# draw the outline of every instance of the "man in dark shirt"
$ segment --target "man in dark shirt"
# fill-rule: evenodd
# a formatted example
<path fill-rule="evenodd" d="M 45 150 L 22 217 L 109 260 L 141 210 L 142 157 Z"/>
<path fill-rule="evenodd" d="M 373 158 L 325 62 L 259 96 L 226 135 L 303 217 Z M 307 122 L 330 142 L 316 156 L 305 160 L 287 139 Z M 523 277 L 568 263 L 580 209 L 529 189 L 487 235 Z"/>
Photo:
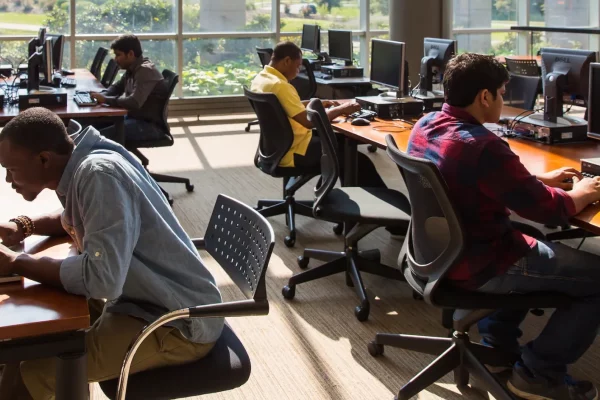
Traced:
<path fill-rule="evenodd" d="M 125 136 L 127 140 L 147 140 L 160 138 L 164 134 L 165 128 L 162 119 L 164 101 L 169 94 L 167 85 L 161 73 L 149 59 L 144 57 L 140 41 L 135 35 L 128 34 L 120 37 L 110 45 L 115 55 L 115 60 L 120 68 L 126 71 L 119 81 L 111 86 L 105 91 L 101 93 L 91 93 L 91 97 L 95 98 L 100 103 L 124 108 L 129 110 L 125 123 Z M 114 125 L 100 130 L 103 135 L 113 140 L 116 136 L 116 131 Z"/>
<path fill-rule="evenodd" d="M 501 310 L 479 323 L 479 329 L 485 343 L 508 351 L 519 352 L 522 360 L 515 365 L 507 387 L 519 397 L 531 399 L 597 399 L 597 391 L 592 383 L 574 380 L 567 375 L 567 365 L 575 362 L 594 341 L 600 322 L 600 257 L 559 244 L 538 240 L 519 231 L 511 223 L 509 209 L 526 218 L 541 223 L 560 225 L 591 203 L 600 200 L 600 178 L 583 178 L 579 172 L 569 167 L 534 176 L 527 170 L 505 141 L 484 127 L 483 123 L 498 123 L 502 109 L 505 84 L 509 78 L 507 70 L 492 57 L 474 54 L 461 54 L 449 62 L 444 77 L 446 103 L 441 111 L 424 116 L 414 127 L 409 140 L 408 154 L 434 161 L 444 178 L 465 226 L 466 248 L 461 260 L 449 271 L 447 278 L 453 284 L 467 289 L 490 293 L 551 291 L 564 293 L 577 299 L 569 308 L 557 309 L 539 337 L 521 348 L 517 340 L 522 335 L 519 326 L 529 310 Z M 572 179 L 573 184 L 565 184 L 565 179 Z"/>

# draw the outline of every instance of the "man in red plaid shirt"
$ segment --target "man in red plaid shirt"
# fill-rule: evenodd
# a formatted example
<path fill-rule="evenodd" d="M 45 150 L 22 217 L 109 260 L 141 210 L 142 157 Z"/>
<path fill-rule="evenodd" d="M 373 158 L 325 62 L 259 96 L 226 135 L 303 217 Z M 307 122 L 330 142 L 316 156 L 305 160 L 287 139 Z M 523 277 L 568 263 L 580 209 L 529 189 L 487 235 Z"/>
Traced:
<path fill-rule="evenodd" d="M 490 293 L 553 291 L 579 298 L 576 303 L 565 309 L 557 309 L 539 337 L 520 349 L 517 339 L 522 335 L 519 326 L 529 310 L 501 310 L 479 323 L 479 329 L 485 343 L 509 351 L 520 352 L 522 361 L 515 364 L 508 386 L 515 395 L 529 399 L 592 400 L 598 397 L 597 390 L 591 382 L 573 380 L 567 373 L 567 365 L 576 361 L 594 341 L 600 322 L 600 257 L 559 244 L 538 240 L 521 232 L 509 221 L 510 210 L 530 220 L 546 224 L 561 225 L 591 203 L 600 200 L 600 178 L 583 178 L 579 172 L 569 167 L 534 176 L 527 170 L 505 141 L 484 127 L 484 123 L 498 123 L 502 109 L 505 84 L 509 78 L 507 71 L 494 57 L 475 54 L 461 54 L 450 61 L 443 76 L 446 102 L 441 112 L 431 113 L 421 119 L 414 127 L 409 140 L 408 153 L 413 156 L 425 158 L 436 164 L 445 180 L 465 226 L 467 246 L 462 259 L 447 275 L 448 280 L 459 287 Z"/>

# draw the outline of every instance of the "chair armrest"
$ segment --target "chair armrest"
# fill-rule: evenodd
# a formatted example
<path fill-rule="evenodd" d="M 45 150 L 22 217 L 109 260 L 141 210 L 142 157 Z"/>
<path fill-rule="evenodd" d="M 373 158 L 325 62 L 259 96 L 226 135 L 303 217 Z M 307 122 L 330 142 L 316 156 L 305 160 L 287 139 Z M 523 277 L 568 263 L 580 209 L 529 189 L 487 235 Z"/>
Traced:
<path fill-rule="evenodd" d="M 267 300 L 258 301 L 252 300 L 243 300 L 241 301 L 237 301 L 193 307 L 189 308 L 189 314 L 190 318 L 223 317 L 232 317 L 258 315 L 267 315 L 269 312 L 269 304 Z"/>
<path fill-rule="evenodd" d="M 194 238 L 196 239 L 192 239 L 192 242 L 196 248 L 196 249 L 201 250 L 205 249 L 205 242 L 204 238 Z"/>

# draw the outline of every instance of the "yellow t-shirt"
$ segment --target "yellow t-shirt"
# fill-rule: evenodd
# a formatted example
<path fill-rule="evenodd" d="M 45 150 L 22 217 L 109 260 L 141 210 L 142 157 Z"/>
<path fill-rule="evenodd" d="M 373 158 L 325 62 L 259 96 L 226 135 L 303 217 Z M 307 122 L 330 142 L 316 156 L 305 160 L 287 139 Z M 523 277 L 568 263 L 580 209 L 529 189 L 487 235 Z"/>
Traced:
<path fill-rule="evenodd" d="M 293 131 L 294 137 L 292 145 L 290 149 L 282 159 L 279 165 L 282 167 L 294 167 L 294 154 L 305 155 L 310 141 L 312 137 L 312 130 L 305 127 L 292 118 L 306 110 L 296 90 L 279 71 L 272 67 L 267 65 L 253 80 L 251 84 L 251 91 L 261 93 L 273 93 L 278 99 L 286 113 Z"/>

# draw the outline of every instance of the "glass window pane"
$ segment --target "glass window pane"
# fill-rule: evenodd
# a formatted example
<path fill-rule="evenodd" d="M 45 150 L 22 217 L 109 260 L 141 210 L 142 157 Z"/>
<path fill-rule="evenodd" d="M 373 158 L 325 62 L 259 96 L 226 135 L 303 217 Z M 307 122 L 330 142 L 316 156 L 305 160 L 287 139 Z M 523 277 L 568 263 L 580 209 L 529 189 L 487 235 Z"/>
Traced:
<path fill-rule="evenodd" d="M 226 0 L 222 1 L 208 0 L 183 0 L 183 32 L 239 32 L 243 31 L 262 32 L 271 30 L 271 12 L 272 2 L 269 0 Z"/>
<path fill-rule="evenodd" d="M 573 49 L 588 49 L 589 47 L 590 35 L 582 34 L 572 34 L 544 32 L 533 32 L 533 53 L 536 54 L 543 47 L 549 47 Z"/>
<path fill-rule="evenodd" d="M 220 39 L 188 39 L 183 42 L 183 57 L 184 63 L 182 84 L 184 96 L 200 96 L 223 95 L 243 94 L 243 85 L 248 86 L 253 78 L 262 69 L 254 47 L 273 47 L 273 43 L 270 39 L 250 38 L 224 38 Z"/>
<path fill-rule="evenodd" d="M 101 0 L 93 2 L 78 2 L 76 10 L 77 23 L 76 27 L 77 33 L 84 34 L 98 33 L 107 34 L 121 34 L 126 32 L 139 33 L 163 33 L 176 32 L 176 0 Z"/>
<path fill-rule="evenodd" d="M 15 69 L 19 64 L 27 62 L 27 55 L 28 41 L 0 41 L 0 50 L 1 62 L 2 64 L 6 63 L 11 64 Z"/>
<path fill-rule="evenodd" d="M 45 2 L 37 1 L 9 0 L 0 1 L 0 35 L 27 35 L 36 36 L 40 26 L 49 26 L 49 33 L 68 33 L 69 29 L 69 0 L 50 0 Z"/>
<path fill-rule="evenodd" d="M 330 29 L 344 29 L 355 30 L 360 28 L 360 15 L 359 0 L 334 0 L 314 2 L 305 2 L 298 0 L 292 0 L 281 4 L 281 32 L 302 32 L 302 24 L 316 24 L 320 26 L 322 31 Z M 327 4 L 331 5 L 330 9 Z"/>
<path fill-rule="evenodd" d="M 514 32 L 492 32 L 494 33 L 478 34 L 458 34 L 454 36 L 457 41 L 458 53 L 471 52 L 486 54 L 501 55 L 513 55 L 517 54 L 517 34 Z"/>
<path fill-rule="evenodd" d="M 389 0 L 371 0 L 370 5 L 370 30 L 389 30 Z"/>
<path fill-rule="evenodd" d="M 494 28 L 507 29 L 517 23 L 517 0 L 454 0 L 453 7 L 453 25 L 455 29 L 466 28 Z"/>
<path fill-rule="evenodd" d="M 539 26 L 570 27 L 585 27 L 590 26 L 590 0 L 531 0 L 530 7 L 530 17 L 531 25 Z"/>
<path fill-rule="evenodd" d="M 177 61 L 175 41 L 170 40 L 142 40 L 143 55 L 153 61 L 161 72 L 165 68 L 173 71 L 177 71 L 176 59 Z M 99 47 L 110 48 L 110 41 L 76 41 L 76 68 L 89 68 Z M 112 50 L 103 63 L 102 72 L 108 61 L 108 58 L 113 56 Z"/>

